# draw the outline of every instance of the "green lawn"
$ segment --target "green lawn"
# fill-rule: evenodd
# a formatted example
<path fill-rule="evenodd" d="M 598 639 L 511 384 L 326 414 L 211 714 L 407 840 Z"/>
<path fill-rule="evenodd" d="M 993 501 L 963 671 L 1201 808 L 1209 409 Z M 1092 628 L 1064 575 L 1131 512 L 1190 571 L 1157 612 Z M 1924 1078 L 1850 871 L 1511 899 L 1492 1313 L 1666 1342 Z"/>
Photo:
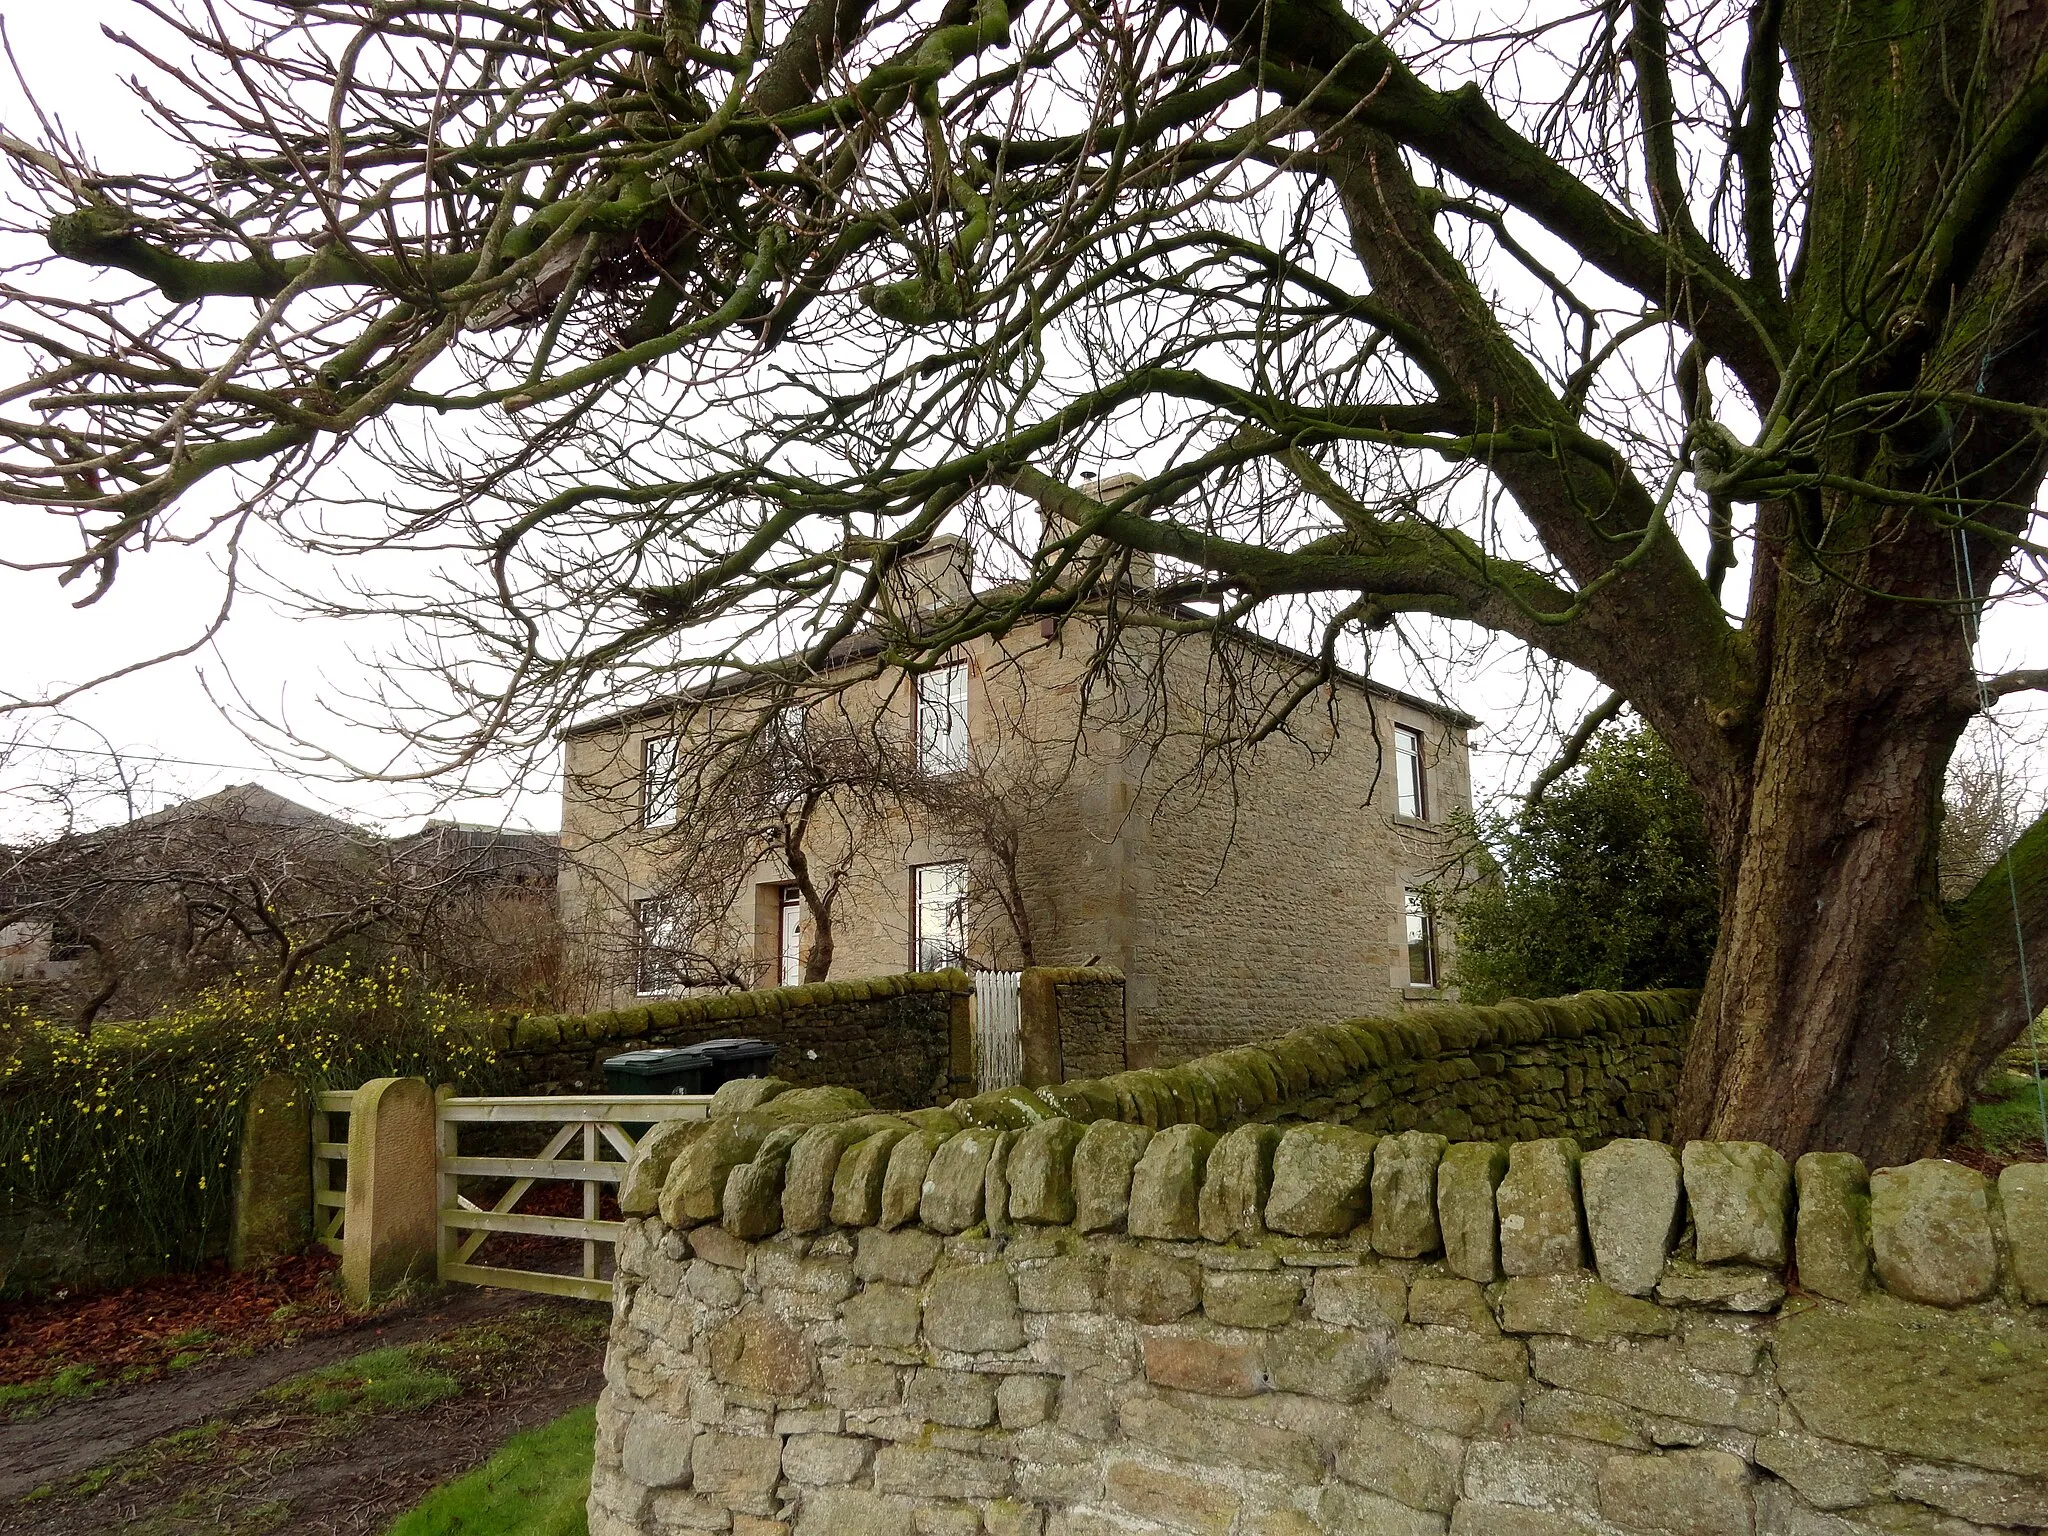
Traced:
<path fill-rule="evenodd" d="M 2041 1109 L 2030 1065 L 2028 1070 L 1993 1069 L 1980 1089 L 1988 1101 L 1971 1105 L 1970 1114 L 1975 1140 L 1993 1154 L 2010 1155 L 2041 1140 Z"/>
<path fill-rule="evenodd" d="M 386 1536 L 586 1536 L 585 1500 L 588 1494 L 594 1439 L 594 1407 L 586 1405 L 549 1424 L 513 1437 L 481 1468 L 436 1490 L 392 1525 Z"/>

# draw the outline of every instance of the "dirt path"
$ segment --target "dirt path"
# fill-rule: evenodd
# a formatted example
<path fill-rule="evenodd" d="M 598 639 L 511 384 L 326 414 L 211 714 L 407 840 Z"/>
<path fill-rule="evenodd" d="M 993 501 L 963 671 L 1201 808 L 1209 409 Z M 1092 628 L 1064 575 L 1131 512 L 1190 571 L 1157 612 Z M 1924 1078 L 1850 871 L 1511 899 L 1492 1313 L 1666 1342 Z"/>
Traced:
<path fill-rule="evenodd" d="M 245 1371 L 209 1369 L 206 1376 L 161 1385 L 66 1410 L 22 1429 L 62 1439 L 68 1466 L 122 1438 L 131 1445 L 87 1468 L 51 1478 L 31 1494 L 0 1503 L 0 1531 L 10 1536 L 69 1536 L 78 1531 L 119 1531 L 131 1536 L 373 1536 L 431 1489 L 483 1463 L 511 1434 L 541 1425 L 594 1398 L 600 1389 L 608 1308 L 584 1303 L 464 1290 L 443 1303 L 296 1349 L 263 1370 L 267 1385 Z M 119 1404 L 125 1433 L 116 1438 L 88 1417 Z"/>
<path fill-rule="evenodd" d="M 264 1390 L 290 1378 L 378 1348 L 434 1339 L 461 1327 L 512 1314 L 533 1301 L 516 1293 L 463 1287 L 422 1308 L 249 1358 L 204 1365 L 168 1378 L 60 1408 L 32 1421 L 0 1425 L 0 1501 L 14 1501 L 45 1485 L 62 1482 L 124 1457 L 167 1435 L 233 1415 Z M 41 1523 L 18 1524 L 19 1510 L 0 1511 L 0 1530 L 40 1530 Z M 79 1529 L 61 1520 L 49 1529 Z"/>
<path fill-rule="evenodd" d="M 292 1482 L 292 1517 L 267 1531 L 264 1536 L 371 1536 L 421 1500 L 432 1489 L 480 1465 L 511 1435 L 542 1425 L 597 1397 L 603 1383 L 601 1356 L 586 1367 L 534 1386 L 516 1396 L 448 1404 L 428 1415 L 382 1424 L 373 1433 L 352 1441 L 347 1459 L 309 1465 Z M 78 1527 L 60 1522 L 23 1528 L 20 1536 L 70 1536 Z"/>
<path fill-rule="evenodd" d="M 0 1506 L 0 1531 L 9 1536 L 72 1536 L 81 1531 L 118 1531 L 133 1536 L 374 1536 L 433 1489 L 481 1464 L 512 1434 L 541 1425 L 594 1398 L 602 1385 L 602 1346 L 597 1333 L 569 1316 L 565 1304 L 548 1303 L 492 1324 L 517 1336 L 478 1368 L 459 1394 L 425 1406 L 321 1416 L 279 1401 L 276 1392 L 206 1425 L 203 1430 L 157 1442 L 56 1493 Z M 458 1354 L 477 1329 L 450 1334 Z"/>

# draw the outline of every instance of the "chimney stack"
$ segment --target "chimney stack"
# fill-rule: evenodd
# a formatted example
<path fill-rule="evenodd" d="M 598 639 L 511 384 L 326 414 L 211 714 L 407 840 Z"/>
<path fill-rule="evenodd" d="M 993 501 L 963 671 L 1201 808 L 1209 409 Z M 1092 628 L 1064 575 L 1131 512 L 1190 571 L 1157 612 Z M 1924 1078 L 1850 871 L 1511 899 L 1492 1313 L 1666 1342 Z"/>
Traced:
<path fill-rule="evenodd" d="M 1077 488 L 1082 495 L 1099 502 L 1114 502 L 1142 483 L 1142 477 L 1128 472 L 1082 480 Z M 1153 589 L 1157 584 L 1155 561 L 1150 552 L 1129 551 L 1128 567 L 1123 580 L 1127 585 L 1143 590 Z M 1047 510 L 1042 513 L 1045 521 L 1045 543 L 1053 543 L 1071 532 L 1072 525 L 1058 513 Z M 1085 560 L 1099 554 L 1109 541 L 1090 539 L 1084 543 L 1076 558 Z"/>
<path fill-rule="evenodd" d="M 937 537 L 893 568 L 887 580 L 888 596 L 896 611 L 905 619 L 937 612 L 965 603 L 971 595 L 971 553 L 965 540 L 953 534 Z"/>

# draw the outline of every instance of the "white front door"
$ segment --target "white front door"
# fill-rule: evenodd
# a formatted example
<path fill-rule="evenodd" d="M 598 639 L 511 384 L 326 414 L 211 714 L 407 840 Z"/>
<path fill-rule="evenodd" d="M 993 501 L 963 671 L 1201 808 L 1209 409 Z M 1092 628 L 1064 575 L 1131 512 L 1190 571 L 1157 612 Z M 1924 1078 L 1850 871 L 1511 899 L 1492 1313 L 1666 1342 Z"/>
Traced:
<path fill-rule="evenodd" d="M 801 894 L 797 885 L 789 884 L 781 888 L 780 910 L 778 985 L 796 985 L 800 979 L 800 944 Z"/>

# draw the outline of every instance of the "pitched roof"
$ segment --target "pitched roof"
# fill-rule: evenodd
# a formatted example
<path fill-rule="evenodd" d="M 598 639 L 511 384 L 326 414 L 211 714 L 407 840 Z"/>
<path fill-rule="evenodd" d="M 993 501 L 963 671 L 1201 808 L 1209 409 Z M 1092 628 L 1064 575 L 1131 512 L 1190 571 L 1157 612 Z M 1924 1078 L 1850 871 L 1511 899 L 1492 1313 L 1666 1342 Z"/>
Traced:
<path fill-rule="evenodd" d="M 743 693 L 760 683 L 751 672 L 738 672 L 568 725 L 559 734 L 566 741 L 669 714 L 677 705 Z M 1342 668 L 1337 668 L 1335 679 L 1362 692 L 1391 700 L 1466 729 L 1479 725 L 1479 720 L 1465 712 Z M 1250 648 L 1309 666 L 1319 666 L 1322 660 L 1313 654 L 1236 625 L 1226 625 L 1220 633 Z M 827 653 L 824 671 L 835 670 L 878 653 L 886 643 L 879 633 L 868 629 L 837 642 Z M 1188 605 L 1174 604 L 1173 611 L 1178 617 L 1198 620 L 1214 617 Z M 770 668 L 796 657 L 793 651 L 766 663 Z"/>
<path fill-rule="evenodd" d="M 354 824 L 298 803 L 257 784 L 234 785 L 208 795 L 181 802 L 134 819 L 106 832 L 126 832 L 215 819 L 240 825 L 284 830 L 325 832 L 336 836 L 359 837 L 370 835 Z"/>

